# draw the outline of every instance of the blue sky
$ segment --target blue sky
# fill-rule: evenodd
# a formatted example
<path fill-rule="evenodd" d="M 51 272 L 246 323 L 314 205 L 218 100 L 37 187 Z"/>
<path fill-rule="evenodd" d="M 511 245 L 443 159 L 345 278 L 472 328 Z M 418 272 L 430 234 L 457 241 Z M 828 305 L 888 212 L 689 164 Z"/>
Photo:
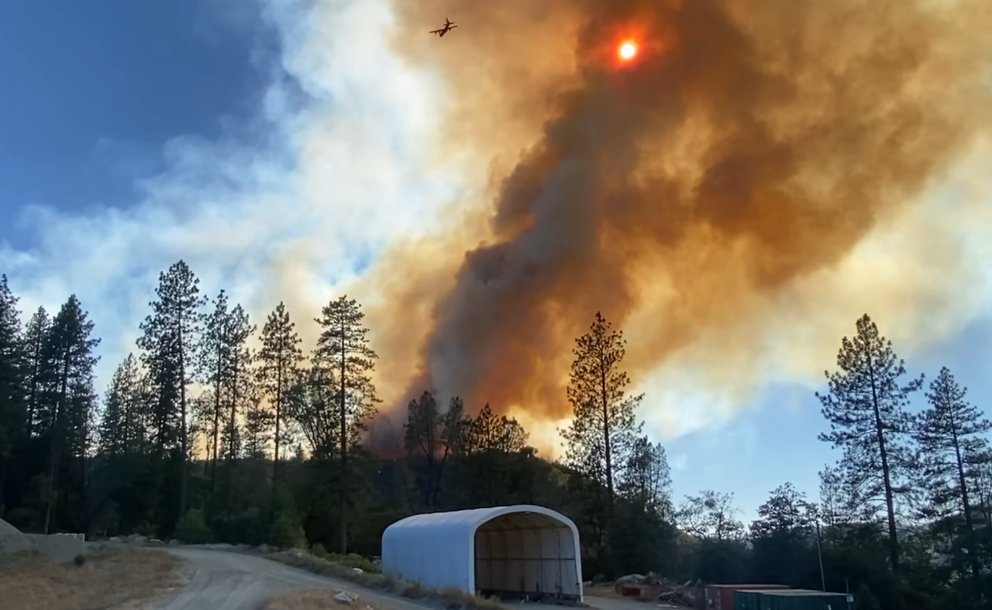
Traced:
<path fill-rule="evenodd" d="M 0 97 L 0 203 L 8 215 L 24 204 L 44 204 L 61 211 L 81 212 L 101 206 L 126 206 L 135 200 L 132 179 L 162 170 L 162 144 L 179 135 L 215 138 L 231 125 L 253 114 L 267 80 L 265 67 L 277 50 L 278 40 L 249 3 L 236 19 L 229 4 L 196 0 L 145 3 L 126 0 L 107 0 L 96 4 L 47 0 L 12 0 L 0 6 L 0 71 L 5 79 L 4 95 Z M 25 244 L 16 224 L 2 224 L 0 238 Z"/>
<path fill-rule="evenodd" d="M 439 100 L 447 93 L 430 70 L 412 68 L 382 44 L 391 19 L 385 3 L 371 0 L 310 4 L 295 1 L 171 0 L 167 2 L 12 0 L 0 4 L 0 186 L 0 272 L 6 272 L 26 311 L 42 305 L 54 310 L 70 292 L 78 292 L 103 337 L 98 383 L 101 391 L 114 365 L 130 350 L 159 271 L 181 256 L 191 263 L 210 295 L 224 286 L 259 317 L 282 298 L 301 319 L 310 318 L 329 295 L 359 278 L 396 240 L 431 236 L 412 228 L 444 213 L 454 194 L 490 170 L 484 163 L 472 170 L 426 162 L 422 143 L 437 129 Z M 818 472 L 832 454 L 815 436 L 825 427 L 814 394 L 833 361 L 842 334 L 851 332 L 859 314 L 869 311 L 914 371 L 933 376 L 942 364 L 949 365 L 985 409 L 992 394 L 990 278 L 980 255 L 988 254 L 992 225 L 987 214 L 987 189 L 979 188 L 972 207 L 959 212 L 938 192 L 903 222 L 885 229 L 838 269 L 815 277 L 780 298 L 783 315 L 768 323 L 760 354 L 741 353 L 754 368 L 741 373 L 714 370 L 715 381 L 699 374 L 726 336 L 705 339 L 645 385 L 647 429 L 667 446 L 677 497 L 709 488 L 735 492 L 743 516 L 749 518 L 770 490 L 788 479 L 815 496 Z M 952 253 L 951 264 L 922 252 L 920 243 Z M 899 259 L 899 268 L 865 263 Z M 966 232 L 959 231 L 961 218 L 970 218 Z"/>

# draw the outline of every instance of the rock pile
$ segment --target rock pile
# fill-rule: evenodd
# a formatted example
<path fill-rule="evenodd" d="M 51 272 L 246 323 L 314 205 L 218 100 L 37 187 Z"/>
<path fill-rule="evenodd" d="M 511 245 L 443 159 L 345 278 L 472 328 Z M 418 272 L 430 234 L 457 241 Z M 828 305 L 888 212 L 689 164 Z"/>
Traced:
<path fill-rule="evenodd" d="M 617 594 L 627 597 L 649 598 L 688 606 L 697 606 L 702 597 L 702 583 L 689 581 L 682 584 L 676 584 L 659 577 L 650 571 L 647 575 L 635 574 L 626 575 L 616 580 L 613 585 L 614 590 Z"/>

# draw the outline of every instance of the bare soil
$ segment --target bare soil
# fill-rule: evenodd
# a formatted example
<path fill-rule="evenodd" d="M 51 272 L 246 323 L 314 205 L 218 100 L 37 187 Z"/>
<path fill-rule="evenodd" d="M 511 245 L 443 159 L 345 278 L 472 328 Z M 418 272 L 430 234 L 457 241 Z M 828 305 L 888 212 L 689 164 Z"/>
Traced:
<path fill-rule="evenodd" d="M 86 556 L 84 565 L 78 566 L 71 562 L 60 563 L 35 553 L 20 553 L 0 559 L 0 589 L 3 593 L 2 607 L 6 610 L 86 610 L 104 608 L 134 607 L 141 601 L 151 597 L 164 588 L 180 584 L 182 579 L 178 569 L 180 562 L 168 553 L 156 550 L 121 548 L 109 548 Z"/>

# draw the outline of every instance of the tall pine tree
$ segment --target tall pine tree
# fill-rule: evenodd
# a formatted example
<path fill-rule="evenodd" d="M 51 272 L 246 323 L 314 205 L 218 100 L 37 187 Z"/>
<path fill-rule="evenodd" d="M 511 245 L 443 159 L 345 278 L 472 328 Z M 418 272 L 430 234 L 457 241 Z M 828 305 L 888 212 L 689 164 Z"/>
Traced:
<path fill-rule="evenodd" d="M 0 506 L 3 505 L 5 482 L 9 459 L 15 443 L 23 436 L 25 428 L 26 411 L 24 386 L 25 358 L 24 344 L 21 336 L 19 314 L 17 307 L 18 300 L 10 290 L 6 275 L 0 275 Z"/>
<path fill-rule="evenodd" d="M 213 308 L 206 316 L 201 340 L 197 347 L 198 365 L 201 380 L 210 388 L 208 396 L 204 396 L 200 406 L 205 409 L 208 403 L 211 409 L 204 413 L 207 424 L 210 466 L 211 493 L 216 491 L 217 468 L 220 453 L 221 433 L 226 390 L 229 385 L 228 377 L 231 352 L 229 342 L 230 330 L 230 314 L 226 292 L 222 289 L 213 301 Z"/>
<path fill-rule="evenodd" d="M 296 376 L 303 358 L 299 345 L 301 341 L 284 303 L 280 302 L 267 318 L 262 330 L 261 337 L 262 346 L 258 354 L 259 366 L 258 374 L 264 396 L 272 406 L 274 427 L 273 444 L 273 489 L 277 487 L 279 475 L 280 449 L 288 444 L 289 436 L 285 434 L 286 400 L 288 390 Z"/>
<path fill-rule="evenodd" d="M 82 510 L 82 499 L 85 494 L 85 460 L 91 437 L 91 428 L 95 399 L 93 388 L 93 369 L 98 359 L 93 354 L 93 350 L 99 343 L 99 339 L 91 337 L 93 325 L 76 296 L 72 294 L 53 320 L 44 351 L 46 360 L 54 377 L 50 393 L 43 409 L 43 419 L 46 423 L 49 449 L 48 473 L 50 486 L 43 519 L 43 529 L 47 534 L 55 525 L 56 511 L 62 507 L 67 515 L 78 516 Z"/>
<path fill-rule="evenodd" d="M 39 307 L 29 321 L 24 334 L 24 340 L 26 363 L 25 377 L 27 406 L 26 421 L 26 436 L 33 437 L 37 431 L 40 404 L 44 397 L 46 386 L 46 382 L 50 377 L 47 368 L 48 363 L 45 359 L 45 347 L 51 327 L 51 320 L 47 312 L 43 307 Z"/>
<path fill-rule="evenodd" d="M 137 361 L 133 354 L 128 354 L 115 371 L 105 397 L 102 417 L 99 430 L 99 447 L 101 452 L 108 455 L 120 455 L 140 450 L 146 435 L 145 391 L 142 374 Z"/>
<path fill-rule="evenodd" d="M 823 416 L 830 422 L 831 432 L 819 435 L 820 439 L 845 450 L 840 467 L 849 484 L 859 487 L 864 498 L 883 499 L 888 528 L 890 562 L 893 571 L 898 571 L 900 555 L 897 534 L 895 495 L 901 489 L 898 484 L 912 463 L 905 440 L 911 429 L 912 420 L 905 410 L 910 395 L 922 386 L 922 377 L 902 382 L 905 371 L 904 362 L 896 357 L 890 341 L 881 336 L 876 325 L 866 313 L 856 323 L 857 334 L 851 339 L 844 337 L 837 358 L 838 372 L 825 374 L 828 381 L 828 394 L 816 394 L 821 403 Z"/>
<path fill-rule="evenodd" d="M 142 334 L 137 345 L 144 351 L 143 358 L 150 375 L 156 397 L 153 426 L 156 446 L 161 458 L 171 452 L 178 452 L 180 471 L 176 519 L 185 513 L 187 501 L 188 483 L 190 404 L 188 389 L 193 380 L 194 362 L 193 356 L 202 324 L 201 308 L 205 299 L 199 294 L 199 280 L 185 262 L 180 260 L 160 275 L 159 284 L 156 290 L 157 299 L 151 303 L 152 312 L 141 325 Z"/>
<path fill-rule="evenodd" d="M 369 344 L 368 331 L 364 324 L 364 314 L 356 300 L 344 295 L 332 301 L 322 309 L 322 316 L 316 320 L 322 329 L 314 354 L 314 365 L 330 368 L 336 372 L 336 397 L 339 413 L 339 442 L 341 477 L 340 520 L 340 553 L 347 553 L 348 537 L 348 458 L 350 429 L 365 430 L 368 421 L 377 411 L 376 405 L 379 401 L 371 377 L 378 356 Z"/>
<path fill-rule="evenodd" d="M 977 467 L 988 459 L 989 447 L 986 434 L 992 429 L 992 422 L 985 419 L 977 408 L 966 401 L 967 389 L 959 385 L 949 370 L 944 366 L 932 382 L 928 394 L 929 408 L 920 414 L 915 432 L 922 461 L 922 487 L 930 492 L 928 516 L 942 518 L 952 515 L 964 516 L 964 538 L 970 550 L 969 562 L 973 577 L 978 579 L 980 571 L 980 562 L 974 546 L 975 530 L 973 511 L 973 486 L 970 482 L 976 479 Z"/>
<path fill-rule="evenodd" d="M 227 418 L 225 429 L 225 457 L 232 462 L 240 455 L 240 419 L 239 414 L 243 415 L 248 405 L 253 404 L 255 392 L 253 374 L 254 355 L 248 344 L 249 339 L 256 329 L 250 322 L 250 318 L 239 303 L 231 311 L 228 325 L 226 350 L 229 356 L 225 373 Z"/>
<path fill-rule="evenodd" d="M 561 433 L 568 444 L 566 451 L 566 462 L 575 469 L 600 482 L 607 490 L 606 505 L 607 513 L 613 505 L 618 474 L 627 462 L 642 426 L 636 419 L 636 410 L 644 395 L 629 395 L 626 388 L 631 382 L 622 367 L 626 344 L 621 331 L 613 330 L 601 313 L 597 312 L 588 332 L 577 339 L 566 395 L 573 406 L 574 421 Z"/>

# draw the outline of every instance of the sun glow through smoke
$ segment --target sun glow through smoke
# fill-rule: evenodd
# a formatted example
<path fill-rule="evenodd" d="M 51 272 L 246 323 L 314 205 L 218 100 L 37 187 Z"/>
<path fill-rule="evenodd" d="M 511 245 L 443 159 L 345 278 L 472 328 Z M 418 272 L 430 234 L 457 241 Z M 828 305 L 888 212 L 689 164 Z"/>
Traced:
<path fill-rule="evenodd" d="M 623 61 L 629 61 L 635 58 L 638 52 L 638 45 L 632 40 L 625 40 L 620 45 L 617 52 L 619 59 Z"/>

